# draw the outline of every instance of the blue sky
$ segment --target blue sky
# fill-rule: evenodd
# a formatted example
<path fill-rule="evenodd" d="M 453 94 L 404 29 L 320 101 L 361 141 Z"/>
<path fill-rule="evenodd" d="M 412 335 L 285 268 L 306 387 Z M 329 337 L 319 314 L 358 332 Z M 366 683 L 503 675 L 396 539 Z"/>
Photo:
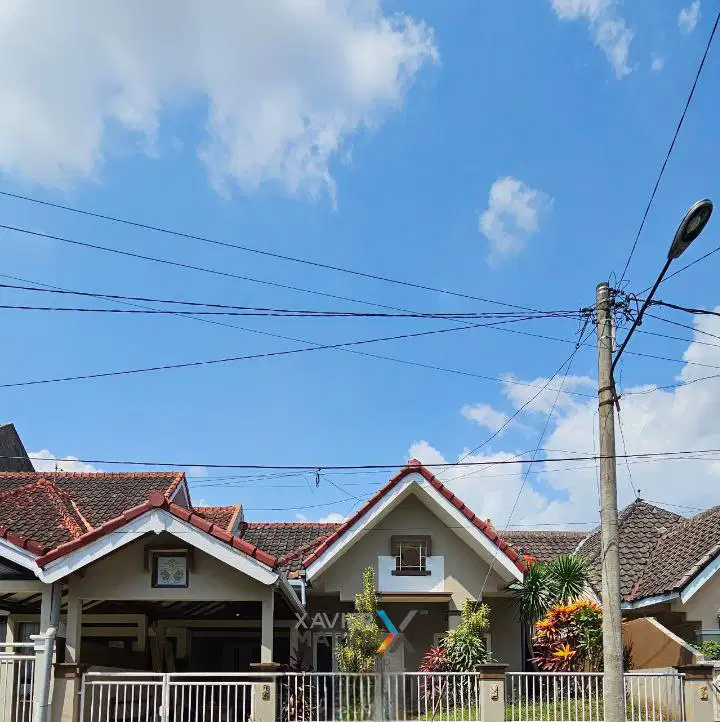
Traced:
<path fill-rule="evenodd" d="M 550 309 L 576 309 L 593 303 L 595 284 L 622 269 L 717 12 L 710 2 L 579 0 L 414 2 L 316 2 L 261 11 L 251 3 L 216 0 L 200 20 L 190 2 L 171 18 L 165 5 L 99 3 L 89 18 L 78 1 L 58 18 L 48 18 L 37 2 L 18 4 L 0 20 L 0 53 L 14 53 L 0 91 L 9 100 L 0 122 L 0 189 L 223 240 L 521 305 Z M 197 464 L 337 464 L 402 463 L 412 448 L 427 460 L 454 459 L 481 443 L 522 400 L 510 386 L 332 351 L 112 379 L 2 389 L 3 419 L 15 422 L 29 450 L 85 459 L 135 459 Z M 5 342 L 0 371 L 8 382 L 276 351 L 298 343 L 176 317 L 144 318 L 4 311 Z M 375 303 L 428 311 L 488 311 L 498 307 L 317 269 L 113 224 L 0 197 L 0 217 L 9 225 Z M 2 230 L 3 274 L 73 289 L 244 305 L 363 310 L 366 306 L 117 256 Z M 720 68 L 714 47 L 630 268 L 628 289 L 639 292 L 654 280 L 677 224 L 690 204 L 703 196 L 718 200 Z M 342 517 L 386 476 L 326 474 L 317 490 L 313 478 L 215 479 L 233 472 L 194 469 L 194 495 L 209 504 L 242 502 L 250 520 Z M 529 382 L 552 375 L 572 346 L 490 329 L 479 329 L 373 345 L 367 351 L 497 377 L 508 374 Z M 720 435 L 711 404 L 718 387 L 704 385 L 698 399 L 660 393 L 626 408 L 629 451 L 699 448 Z M 514 520 L 515 524 L 595 520 L 593 471 L 547 472 L 531 476 Z M 449 322 L 400 319 L 228 319 L 227 323 L 327 344 L 442 327 Z M 687 463 L 693 488 L 677 489 L 678 465 L 637 468 L 644 497 L 667 503 L 703 506 L 716 472 L 705 462 Z M 455 483 L 476 509 L 504 525 L 522 478 L 475 474 Z M 583 403 L 562 396 L 548 430 L 547 447 L 592 452 L 592 410 Z M 716 256 L 665 284 L 661 298 L 696 306 L 717 305 Z M 644 335 L 633 341 L 635 351 L 720 364 L 711 347 L 690 345 L 692 332 L 649 321 L 643 328 L 680 336 L 685 342 Z M 541 400 L 482 451 L 497 459 L 533 448 L 548 412 Z M 696 371 L 680 363 L 629 356 L 623 367 L 623 386 L 662 385 Z M 570 387 L 593 395 L 594 351 L 582 348 L 572 365 Z M 579 331 L 575 321 L 545 320 L 525 323 L 524 330 L 572 339 Z M 683 262 L 720 245 L 716 218 Z M 2 290 L 3 303 L 54 301 L 52 297 Z"/>

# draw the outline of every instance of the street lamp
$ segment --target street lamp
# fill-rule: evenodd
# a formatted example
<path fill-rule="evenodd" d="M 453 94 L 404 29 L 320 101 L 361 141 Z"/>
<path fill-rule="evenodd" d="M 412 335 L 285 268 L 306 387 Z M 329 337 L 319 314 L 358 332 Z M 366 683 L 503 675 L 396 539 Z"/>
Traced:
<path fill-rule="evenodd" d="M 612 363 L 611 374 L 613 373 L 620 357 L 627 345 L 636 328 L 641 322 L 642 318 L 654 295 L 673 261 L 681 256 L 698 236 L 702 233 L 712 214 L 713 206 L 711 200 L 705 199 L 695 203 L 688 211 L 679 225 L 667 254 L 666 262 L 639 311 L 637 316 L 623 342 Z"/>
<path fill-rule="evenodd" d="M 622 619 L 621 600 L 615 435 L 615 407 L 618 402 L 613 375 L 615 367 L 673 260 L 681 255 L 700 234 L 711 216 L 713 205 L 708 199 L 692 205 L 677 229 L 664 266 L 638 313 L 616 356 L 612 360 L 612 305 L 611 292 L 607 282 L 600 283 L 596 290 L 596 304 L 598 347 L 598 422 L 600 454 L 599 484 L 600 498 L 603 624 L 604 701 L 605 722 L 625 722 L 626 718 L 623 672 Z"/>

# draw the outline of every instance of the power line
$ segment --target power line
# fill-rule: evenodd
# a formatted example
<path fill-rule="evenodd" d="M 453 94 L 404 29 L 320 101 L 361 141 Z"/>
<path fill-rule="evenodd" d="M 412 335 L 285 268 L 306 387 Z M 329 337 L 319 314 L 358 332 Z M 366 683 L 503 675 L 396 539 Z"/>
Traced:
<path fill-rule="evenodd" d="M 702 309 L 684 306 L 659 300 L 651 300 L 649 305 L 665 307 L 675 310 L 684 312 L 695 315 L 699 315 L 720 317 L 720 312 L 712 311 L 706 309 Z"/>
<path fill-rule="evenodd" d="M 133 296 L 39 287 L 35 286 L 23 286 L 0 283 L 0 288 L 40 293 L 77 296 L 117 301 L 137 301 L 160 304 L 243 311 L 257 311 L 302 314 L 335 315 L 343 317 L 380 317 L 462 319 L 472 319 L 484 317 L 501 317 L 527 316 L 531 314 L 575 317 L 583 313 L 587 309 L 571 310 L 560 310 L 529 312 L 514 311 L 508 312 L 427 312 L 379 313 L 302 309 L 285 309 L 269 307 L 258 307 L 183 300 Z M 119 312 L 118 310 L 101 308 L 77 309 L 18 306 L 3 306 L 3 308 L 15 308 L 33 310 L 84 310 L 110 312 Z M 176 311 L 147 308 L 147 312 L 168 313 L 178 313 Z"/>
<path fill-rule="evenodd" d="M 497 377 L 426 363 L 363 351 L 356 348 L 343 348 L 333 349 L 338 351 L 352 354 L 429 370 L 510 385 L 531 388 L 540 388 L 536 385 L 503 377 Z M 205 323 L 282 340 L 314 345 L 319 347 L 323 345 L 317 342 L 306 339 L 237 325 L 217 320 L 178 313 L 177 318 Z M 1 273 L 0 277 L 8 278 L 26 283 L 33 283 L 46 286 L 59 291 L 67 291 L 69 290 L 43 283 Z M 144 308 L 150 308 L 136 303 L 132 303 L 101 295 L 103 297 L 120 304 Z M 594 398 L 593 395 L 577 391 L 567 391 L 566 393 L 577 396 L 589 398 Z M 500 331 L 510 331 L 506 328 L 495 326 L 486 326 L 489 328 Z"/>
<path fill-rule="evenodd" d="M 718 12 L 715 22 L 710 35 L 689 94 L 679 121 L 659 173 L 649 200 L 646 207 L 638 230 L 629 255 L 624 268 L 618 285 L 621 286 L 634 254 L 635 250 L 660 184 L 684 122 L 690 105 L 694 95 L 720 20 L 720 12 Z"/>
<path fill-rule="evenodd" d="M 131 220 L 72 207 L 6 191 L 0 191 L 0 195 L 61 210 L 142 229 L 202 242 L 285 261 L 301 264 L 332 271 L 403 286 L 501 306 L 523 310 L 535 310 L 519 305 L 485 298 L 463 293 L 370 273 L 278 253 L 219 240 Z"/>
<path fill-rule="evenodd" d="M 293 465 L 226 464 L 197 462 L 163 462 L 77 458 L 72 461 L 77 463 L 176 468 L 204 467 L 210 469 L 226 469 L 304 471 L 311 474 L 317 471 L 376 470 L 390 470 L 406 468 L 407 463 L 350 465 L 313 464 Z M 609 456 L 595 455 L 550 457 L 543 459 L 543 463 L 553 463 L 573 461 L 594 461 L 605 458 L 653 459 L 659 461 L 683 459 L 718 461 L 720 458 L 705 456 L 712 454 L 720 455 L 720 448 L 647 452 Z M 427 468 L 446 467 L 450 466 L 463 467 L 502 465 L 517 465 L 529 463 L 525 460 L 517 459 L 494 461 L 465 461 L 422 464 Z M 45 457 L 33 456 L 31 460 L 52 462 L 61 461 L 54 457 Z M 25 457 L 6 455 L 0 455 L 0 459 L 20 459 Z M 691 455 L 701 455 L 696 457 Z"/>
<path fill-rule="evenodd" d="M 333 318 L 345 319 L 350 318 L 403 318 L 437 320 L 452 320 L 505 319 L 531 320 L 551 318 L 578 318 L 579 314 L 572 315 L 564 312 L 527 315 L 480 313 L 380 313 L 309 310 L 254 307 L 246 307 L 243 311 L 194 310 L 180 311 L 168 309 L 119 309 L 113 308 L 36 306 L 13 304 L 0 304 L 0 310 L 92 313 L 150 315 L 175 315 L 255 317 L 318 318 L 326 319 Z"/>
<path fill-rule="evenodd" d="M 190 264 L 159 257 L 149 256 L 133 252 L 91 243 L 17 227 L 4 224 L 0 224 L 0 229 L 9 230 L 15 232 L 65 243 L 77 246 L 119 255 L 169 266 L 255 283 L 340 300 L 394 310 L 403 310 L 394 307 L 345 296 L 337 295 L 319 291 L 237 274 L 207 267 Z"/>
<path fill-rule="evenodd" d="M 494 324 L 474 324 L 466 326 L 454 326 L 449 328 L 368 339 L 292 349 L 280 351 L 258 353 L 239 356 L 162 365 L 114 371 L 24 381 L 0 384 L 0 388 L 10 388 L 91 379 L 133 375 L 143 373 L 213 365 L 265 358 L 278 357 L 316 351 L 413 338 L 462 331 L 490 326 Z M 521 318 L 494 322 L 496 324 L 518 322 Z"/>

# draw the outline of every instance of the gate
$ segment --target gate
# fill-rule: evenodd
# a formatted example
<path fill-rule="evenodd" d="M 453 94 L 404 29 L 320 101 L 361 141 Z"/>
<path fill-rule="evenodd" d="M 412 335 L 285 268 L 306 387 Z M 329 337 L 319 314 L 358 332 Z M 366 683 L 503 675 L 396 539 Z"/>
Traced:
<path fill-rule="evenodd" d="M 254 681 L 251 675 L 211 673 L 199 674 L 101 673 L 87 673 L 83 678 L 81 697 L 81 722 L 246 722 L 254 716 Z"/>
<path fill-rule="evenodd" d="M 0 722 L 31 722 L 33 713 L 35 656 L 33 643 L 4 643 L 0 644 Z"/>

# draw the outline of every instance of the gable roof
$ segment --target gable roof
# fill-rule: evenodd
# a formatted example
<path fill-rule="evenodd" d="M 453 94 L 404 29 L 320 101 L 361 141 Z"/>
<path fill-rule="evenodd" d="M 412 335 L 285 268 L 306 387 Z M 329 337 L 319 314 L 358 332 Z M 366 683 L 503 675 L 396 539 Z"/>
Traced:
<path fill-rule="evenodd" d="M 586 532 L 555 530 L 525 530 L 521 531 L 505 530 L 498 533 L 511 544 L 515 550 L 522 554 L 528 555 L 540 562 L 546 562 L 559 555 L 572 554 L 587 536 Z"/>
<path fill-rule="evenodd" d="M 30 472 L 0 472 L 0 537 L 36 555 L 42 555 L 59 546 L 74 541 L 143 502 L 155 491 L 165 498 L 170 498 L 184 478 L 184 474 L 176 472 L 112 473 Z"/>
<path fill-rule="evenodd" d="M 522 573 L 527 569 L 526 562 L 511 545 L 496 532 L 490 523 L 481 519 L 460 499 L 455 495 L 416 459 L 411 459 L 405 467 L 391 479 L 350 517 L 313 548 L 312 552 L 302 560 L 302 566 L 307 569 L 316 562 L 330 549 L 341 541 L 345 535 L 359 523 L 363 525 L 379 505 L 411 474 L 419 474 L 442 500 L 446 501 L 463 516 L 476 531 L 505 557 L 509 563 Z"/>
<path fill-rule="evenodd" d="M 628 596 L 632 600 L 670 593 L 682 590 L 720 554 L 720 506 L 716 506 L 691 518 L 679 521 L 659 539 Z"/>
<path fill-rule="evenodd" d="M 620 590 L 623 596 L 629 595 L 642 572 L 653 550 L 662 536 L 675 526 L 682 517 L 645 501 L 637 499 L 619 513 Z M 601 587 L 602 564 L 601 555 L 601 532 L 599 526 L 578 547 L 577 552 L 587 559 L 590 582 L 594 590 L 599 594 Z"/>
<path fill-rule="evenodd" d="M 275 566 L 277 558 L 227 531 L 199 514 L 195 510 L 187 509 L 168 500 L 167 495 L 154 490 L 143 503 L 125 511 L 117 517 L 110 519 L 98 527 L 90 529 L 85 533 L 38 556 L 37 563 L 41 568 L 60 558 L 77 550 L 127 525 L 128 523 L 154 509 L 162 509 L 185 522 L 216 539 L 253 558 L 271 568 Z"/>

